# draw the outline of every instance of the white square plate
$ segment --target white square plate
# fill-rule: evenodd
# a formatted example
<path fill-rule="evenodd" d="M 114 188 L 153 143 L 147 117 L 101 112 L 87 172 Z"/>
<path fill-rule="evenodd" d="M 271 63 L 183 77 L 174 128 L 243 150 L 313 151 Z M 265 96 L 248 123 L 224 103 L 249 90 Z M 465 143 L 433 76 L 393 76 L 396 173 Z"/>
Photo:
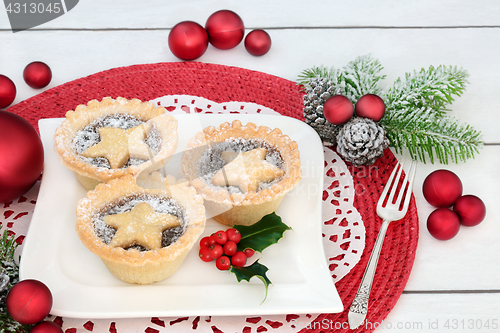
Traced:
<path fill-rule="evenodd" d="M 75 209 L 78 201 L 86 195 L 86 191 L 76 179 L 73 173 L 61 164 L 53 149 L 53 136 L 62 119 L 40 119 L 39 126 L 45 153 L 45 164 L 42 182 L 35 210 L 23 248 L 20 270 L 21 279 L 33 278 L 44 282 L 51 290 L 54 301 L 51 314 L 61 316 L 79 318 L 116 318 L 215 315 L 255 315 L 301 313 L 334 313 L 343 311 L 343 306 L 329 272 L 323 248 L 321 219 L 322 209 L 323 167 L 324 163 L 322 144 L 315 131 L 304 123 L 289 117 L 269 115 L 219 115 L 187 114 L 177 115 L 179 140 L 177 153 L 167 165 L 167 171 L 177 177 L 182 150 L 186 147 L 188 140 L 204 127 L 238 119 L 244 123 L 251 122 L 273 128 L 278 127 L 298 143 L 301 156 L 303 179 L 284 199 L 276 214 L 294 230 L 286 231 L 280 242 L 264 250 L 260 262 L 269 268 L 268 276 L 271 281 L 267 298 L 262 304 L 266 291 L 261 281 L 255 278 L 248 282 L 238 283 L 233 273 L 218 271 L 213 263 L 204 263 L 199 258 L 196 244 L 178 271 L 166 280 L 149 285 L 135 285 L 122 282 L 111 275 L 99 258 L 84 247 L 75 232 Z M 225 227 L 209 218 L 204 236 Z"/>

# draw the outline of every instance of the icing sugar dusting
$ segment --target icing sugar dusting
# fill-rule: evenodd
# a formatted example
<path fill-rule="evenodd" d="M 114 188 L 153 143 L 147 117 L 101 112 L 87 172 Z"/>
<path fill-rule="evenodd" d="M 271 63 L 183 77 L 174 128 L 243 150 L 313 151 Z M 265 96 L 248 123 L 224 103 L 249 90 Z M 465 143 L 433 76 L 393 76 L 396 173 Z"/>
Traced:
<path fill-rule="evenodd" d="M 240 152 L 246 152 L 258 148 L 266 148 L 266 161 L 271 164 L 283 170 L 285 169 L 283 160 L 277 148 L 269 144 L 263 140 L 256 139 L 229 138 L 222 142 L 212 142 L 202 156 L 198 165 L 198 173 L 203 181 L 210 186 L 214 186 L 211 181 L 213 177 L 219 170 L 223 168 L 226 163 L 222 156 L 223 151 L 239 153 Z M 271 182 L 259 183 L 259 190 L 270 187 L 282 178 L 277 178 Z M 225 187 L 229 193 L 242 193 L 240 189 L 236 186 L 225 186 Z"/>
<path fill-rule="evenodd" d="M 72 142 L 72 147 L 84 162 L 99 167 L 110 169 L 110 165 L 107 159 L 103 157 L 92 158 L 88 158 L 81 155 L 84 151 L 100 142 L 100 138 L 98 130 L 101 127 L 111 127 L 125 129 L 129 129 L 140 125 L 144 123 L 144 121 L 129 115 L 123 114 L 113 114 L 96 120 L 77 132 Z M 151 148 L 154 153 L 158 153 L 161 145 L 161 138 L 153 123 L 151 131 L 148 134 L 145 140 L 146 144 Z M 130 158 L 128 162 L 122 168 L 126 168 L 132 165 L 138 165 L 144 162 L 144 160 L 134 158 Z"/>
<path fill-rule="evenodd" d="M 179 239 L 185 231 L 186 225 L 183 210 L 177 202 L 171 198 L 156 196 L 142 194 L 121 199 L 121 200 L 107 206 L 93 216 L 93 224 L 95 233 L 105 244 L 109 245 L 117 230 L 107 224 L 104 220 L 105 217 L 109 215 L 125 213 L 130 211 L 138 204 L 144 202 L 148 203 L 157 213 L 165 213 L 173 215 L 181 219 L 182 225 L 179 227 L 170 228 L 163 231 L 162 242 L 162 247 L 167 247 Z M 128 248 L 129 249 L 134 248 L 140 251 L 148 251 L 141 246 L 133 246 Z"/>

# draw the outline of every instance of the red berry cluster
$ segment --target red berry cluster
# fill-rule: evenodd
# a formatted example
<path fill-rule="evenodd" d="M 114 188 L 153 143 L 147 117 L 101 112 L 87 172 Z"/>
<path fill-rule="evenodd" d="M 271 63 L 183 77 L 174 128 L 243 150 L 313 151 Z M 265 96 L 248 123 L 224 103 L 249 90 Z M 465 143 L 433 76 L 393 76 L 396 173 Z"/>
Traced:
<path fill-rule="evenodd" d="M 241 234 L 236 228 L 231 228 L 224 231 L 225 230 L 220 230 L 208 236 L 204 237 L 200 240 L 200 244 L 199 257 L 206 262 L 210 262 L 216 259 L 216 267 L 220 270 L 228 270 L 231 266 L 240 267 L 244 267 L 246 263 L 247 258 L 253 256 L 254 250 L 250 249 L 246 249 L 243 251 L 237 250 L 237 245 L 241 239 Z"/>

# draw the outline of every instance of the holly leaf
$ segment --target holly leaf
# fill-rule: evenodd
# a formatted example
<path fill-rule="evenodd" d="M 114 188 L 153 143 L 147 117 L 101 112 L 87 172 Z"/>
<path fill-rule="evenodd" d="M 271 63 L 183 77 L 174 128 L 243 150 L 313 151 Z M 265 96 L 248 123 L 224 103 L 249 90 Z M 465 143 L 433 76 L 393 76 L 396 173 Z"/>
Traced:
<path fill-rule="evenodd" d="M 241 267 L 231 266 L 230 271 L 235 274 L 236 278 L 237 278 L 238 282 L 245 280 L 249 282 L 252 277 L 256 277 L 264 283 L 266 291 L 265 296 L 263 302 L 267 299 L 268 287 L 272 283 L 266 275 L 268 268 L 264 265 L 260 264 L 257 259 L 252 265 L 245 267 Z"/>
<path fill-rule="evenodd" d="M 237 246 L 239 250 L 244 250 L 248 248 L 252 249 L 257 252 L 261 252 L 266 248 L 278 242 L 283 236 L 284 232 L 292 229 L 281 221 L 281 217 L 274 213 L 274 212 L 265 216 L 258 222 L 250 226 L 243 226 L 237 225 L 233 227 L 241 233 L 241 239 Z"/>

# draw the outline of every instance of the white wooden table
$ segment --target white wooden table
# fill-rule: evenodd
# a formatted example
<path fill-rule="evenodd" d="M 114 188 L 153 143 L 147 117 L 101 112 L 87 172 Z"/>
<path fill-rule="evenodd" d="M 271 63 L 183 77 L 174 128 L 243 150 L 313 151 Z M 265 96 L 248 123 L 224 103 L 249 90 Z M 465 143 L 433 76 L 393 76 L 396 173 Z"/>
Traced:
<path fill-rule="evenodd" d="M 471 74 L 465 94 L 452 104 L 453 116 L 483 132 L 485 146 L 476 160 L 444 166 L 419 163 L 415 191 L 420 221 L 420 239 L 413 270 L 403 295 L 384 323 L 377 331 L 421 332 L 440 331 L 461 332 L 500 331 L 500 222 L 500 172 L 500 111 L 500 2 L 493 0 L 459 1 L 437 1 L 427 0 L 398 2 L 386 0 L 372 1 L 296 1 L 228 1 L 94 0 L 81 0 L 75 8 L 63 16 L 28 31 L 12 33 L 5 8 L 0 5 L 0 73 L 10 77 L 17 85 L 17 103 L 54 86 L 107 69 L 136 64 L 179 61 L 169 50 L 167 40 L 170 29 L 181 20 L 193 20 L 203 25 L 210 14 L 220 9 L 231 9 L 241 16 L 247 29 L 263 28 L 270 34 L 273 43 L 270 52 L 262 57 L 251 57 L 242 44 L 231 50 L 222 51 L 209 46 L 207 52 L 197 61 L 235 66 L 261 71 L 295 81 L 302 70 L 317 65 L 341 67 L 358 56 L 370 53 L 383 64 L 387 87 L 397 78 L 412 70 L 439 64 L 461 66 Z M 463 227 L 454 239 L 444 242 L 432 238 L 427 231 L 425 222 L 432 209 L 423 198 L 421 188 L 424 178 L 432 171 L 443 167 L 454 171 L 462 180 L 465 193 L 475 194 L 483 199 L 487 207 L 487 216 L 483 223 L 473 228 Z M 50 85 L 42 90 L 32 89 L 24 83 L 22 73 L 25 66 L 32 61 L 43 61 L 51 67 L 54 76 Z"/>

